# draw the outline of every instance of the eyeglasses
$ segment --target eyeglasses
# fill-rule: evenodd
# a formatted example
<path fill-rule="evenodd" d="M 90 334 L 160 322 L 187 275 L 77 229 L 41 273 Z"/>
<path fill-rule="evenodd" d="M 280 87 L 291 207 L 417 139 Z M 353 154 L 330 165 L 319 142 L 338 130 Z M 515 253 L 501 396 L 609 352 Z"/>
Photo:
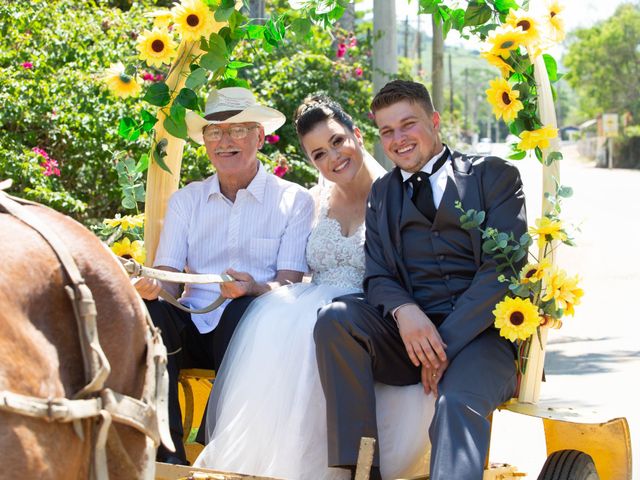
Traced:
<path fill-rule="evenodd" d="M 237 140 L 245 138 L 250 130 L 254 129 L 259 127 L 259 125 L 254 125 L 252 126 L 235 126 L 223 129 L 223 128 L 216 126 L 208 126 L 203 132 L 203 136 L 205 140 L 210 141 L 220 141 L 225 133 L 223 132 L 227 132 L 232 139 Z"/>

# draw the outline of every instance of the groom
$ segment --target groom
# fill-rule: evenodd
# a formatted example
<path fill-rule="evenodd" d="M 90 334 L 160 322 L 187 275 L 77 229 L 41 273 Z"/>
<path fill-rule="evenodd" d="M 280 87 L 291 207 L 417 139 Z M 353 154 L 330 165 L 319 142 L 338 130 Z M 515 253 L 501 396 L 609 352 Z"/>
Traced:
<path fill-rule="evenodd" d="M 381 89 L 371 105 L 384 150 L 397 167 L 373 184 L 369 198 L 366 221 L 364 296 L 342 296 L 320 311 L 314 333 L 320 375 L 327 402 L 329 465 L 354 469 L 361 436 L 378 438 L 373 382 L 407 386 L 421 381 L 426 392 L 436 395 L 435 413 L 429 431 L 432 446 L 430 472 L 431 480 L 453 479 L 466 480 L 482 479 L 489 444 L 490 423 L 487 417 L 514 394 L 516 383 L 515 354 L 513 346 L 494 329 L 492 310 L 507 292 L 507 284 L 499 282 L 494 259 L 481 250 L 481 233 L 462 229 L 455 203 L 460 200 L 464 208 L 486 211 L 485 228 L 492 227 L 505 232 L 513 232 L 517 239 L 527 230 L 523 190 L 517 169 L 500 158 L 469 156 L 449 149 L 440 139 L 440 118 L 424 85 L 396 79 Z M 379 454 L 377 450 L 371 478 L 379 478 Z"/>

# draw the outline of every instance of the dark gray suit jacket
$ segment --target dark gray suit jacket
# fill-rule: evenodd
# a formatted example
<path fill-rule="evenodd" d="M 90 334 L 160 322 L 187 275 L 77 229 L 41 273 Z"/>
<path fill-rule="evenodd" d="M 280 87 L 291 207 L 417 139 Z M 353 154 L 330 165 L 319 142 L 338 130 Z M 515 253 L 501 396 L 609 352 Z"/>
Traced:
<path fill-rule="evenodd" d="M 367 302 L 382 309 L 384 315 L 403 304 L 414 303 L 410 278 L 402 259 L 402 245 L 399 225 L 404 186 L 400 171 L 397 167 L 373 184 L 369 197 L 366 219 L 366 241 L 365 245 L 366 265 L 364 284 Z M 483 228 L 492 227 L 507 233 L 513 232 L 517 240 L 526 230 L 525 199 L 518 170 L 512 165 L 497 157 L 468 156 L 456 151 L 452 152 L 453 179 L 464 209 L 482 210 L 487 212 Z M 476 228 L 470 231 L 477 271 L 469 288 L 457 301 L 454 309 L 437 329 L 447 347 L 446 351 L 449 361 L 475 337 L 493 325 L 494 319 L 492 312 L 495 306 L 508 293 L 508 284 L 497 281 L 496 263 L 491 256 L 483 252 L 481 234 Z"/>

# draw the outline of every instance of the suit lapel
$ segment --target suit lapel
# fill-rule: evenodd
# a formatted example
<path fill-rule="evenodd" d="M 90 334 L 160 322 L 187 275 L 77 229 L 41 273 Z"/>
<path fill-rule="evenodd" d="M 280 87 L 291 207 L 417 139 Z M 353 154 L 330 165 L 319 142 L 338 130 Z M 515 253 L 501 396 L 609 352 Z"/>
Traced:
<path fill-rule="evenodd" d="M 456 151 L 452 152 L 453 177 L 451 180 L 455 182 L 460 200 L 465 211 L 470 209 L 481 210 L 484 208 L 479 187 L 479 179 L 471 171 L 471 162 L 470 158 Z M 476 265 L 480 265 L 482 240 L 480 231 L 475 228 L 469 231 L 471 238 Z"/>

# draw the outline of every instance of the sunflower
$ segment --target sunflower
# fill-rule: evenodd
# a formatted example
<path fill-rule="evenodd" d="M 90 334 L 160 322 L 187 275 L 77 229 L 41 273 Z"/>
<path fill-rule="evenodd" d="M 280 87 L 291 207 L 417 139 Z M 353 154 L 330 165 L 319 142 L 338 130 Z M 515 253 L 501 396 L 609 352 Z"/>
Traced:
<path fill-rule="evenodd" d="M 525 340 L 530 337 L 540 324 L 540 318 L 537 307 L 528 299 L 505 297 L 504 300 L 497 304 L 493 312 L 495 319 L 494 326 L 500 330 L 500 335 L 512 341 L 519 340 Z"/>
<path fill-rule="evenodd" d="M 525 35 L 521 28 L 514 28 L 510 25 L 504 25 L 497 28 L 490 33 L 487 40 L 488 49 L 492 54 L 500 56 L 506 60 L 510 55 L 511 51 L 517 49 L 523 42 Z"/>
<path fill-rule="evenodd" d="M 511 9 L 506 19 L 506 24 L 516 29 L 519 27 L 522 31 L 522 43 L 528 47 L 535 45 L 540 41 L 540 34 L 539 21 L 527 11 L 520 10 L 516 11 Z"/>
<path fill-rule="evenodd" d="M 173 19 L 173 13 L 169 10 L 162 9 L 158 9 L 144 14 L 145 17 L 153 18 L 154 23 L 153 24 L 154 27 L 167 27 L 171 23 Z"/>
<path fill-rule="evenodd" d="M 544 127 L 531 131 L 523 131 L 520 136 L 521 140 L 516 147 L 521 150 L 532 150 L 536 148 L 544 149 L 549 146 L 549 140 L 557 137 L 558 129 L 551 126 L 544 126 Z"/>
<path fill-rule="evenodd" d="M 144 263 L 146 257 L 146 253 L 143 240 L 136 240 L 131 242 L 129 238 L 125 237 L 120 242 L 116 242 L 111 246 L 111 250 L 118 256 L 125 258 L 131 258 L 140 264 Z"/>
<path fill-rule="evenodd" d="M 548 301 L 554 298 L 556 308 L 563 310 L 565 314 L 574 316 L 574 306 L 580 303 L 584 290 L 578 287 L 579 279 L 577 275 L 573 277 L 568 277 L 565 271 L 556 268 L 545 277 L 545 293 L 541 301 Z"/>
<path fill-rule="evenodd" d="M 513 121 L 517 116 L 518 112 L 524 108 L 522 103 L 518 99 L 519 95 L 519 91 L 514 91 L 506 80 L 502 78 L 500 78 L 490 81 L 491 88 L 486 90 L 487 100 L 492 106 L 496 119 L 503 118 L 505 122 Z"/>
<path fill-rule="evenodd" d="M 546 216 L 536 219 L 535 226 L 529 227 L 529 234 L 538 236 L 538 244 L 539 248 L 543 247 L 545 242 L 553 240 L 558 240 L 563 241 L 568 239 L 567 234 L 564 232 L 562 222 L 556 219 L 552 219 Z"/>
<path fill-rule="evenodd" d="M 551 266 L 550 262 L 546 259 L 538 263 L 529 263 L 523 267 L 520 273 L 520 282 L 523 284 L 532 283 L 536 283 L 540 281 L 543 277 L 545 273 Z"/>
<path fill-rule="evenodd" d="M 501 56 L 493 54 L 493 53 L 489 51 L 487 52 L 482 52 L 481 55 L 484 58 L 492 65 L 498 68 L 503 78 L 507 78 L 511 72 L 515 72 L 514 71 L 513 67 L 506 62 Z"/>
<path fill-rule="evenodd" d="M 218 30 L 222 25 L 215 21 L 213 13 L 202 0 L 182 0 L 181 4 L 174 6 L 172 10 L 173 14 L 173 18 L 176 28 L 180 33 L 183 39 L 197 41 L 203 36 L 208 38 L 211 33 Z"/>
<path fill-rule="evenodd" d="M 111 65 L 110 68 L 106 70 L 104 75 L 102 78 L 111 92 L 116 96 L 124 98 L 138 95 L 141 90 L 141 86 L 138 82 L 136 77 L 126 74 L 124 65 L 120 62 Z"/>
<path fill-rule="evenodd" d="M 140 214 L 134 216 L 128 215 L 121 217 L 117 217 L 113 219 L 105 219 L 103 223 L 110 227 L 114 227 L 121 226 L 122 230 L 125 231 L 133 229 L 137 227 L 142 227 L 144 224 L 144 214 Z"/>
<path fill-rule="evenodd" d="M 545 17 L 547 21 L 548 30 L 549 30 L 548 34 L 555 42 L 559 42 L 564 39 L 566 34 L 564 26 L 564 21 L 560 15 L 564 7 L 559 0 L 547 0 L 545 3 L 546 8 Z"/>
<path fill-rule="evenodd" d="M 163 63 L 169 64 L 171 60 L 176 54 L 176 44 L 167 30 L 155 27 L 150 31 L 146 29 L 139 38 L 136 47 L 140 52 L 139 58 L 146 61 L 147 65 L 152 66 L 161 67 Z"/>

